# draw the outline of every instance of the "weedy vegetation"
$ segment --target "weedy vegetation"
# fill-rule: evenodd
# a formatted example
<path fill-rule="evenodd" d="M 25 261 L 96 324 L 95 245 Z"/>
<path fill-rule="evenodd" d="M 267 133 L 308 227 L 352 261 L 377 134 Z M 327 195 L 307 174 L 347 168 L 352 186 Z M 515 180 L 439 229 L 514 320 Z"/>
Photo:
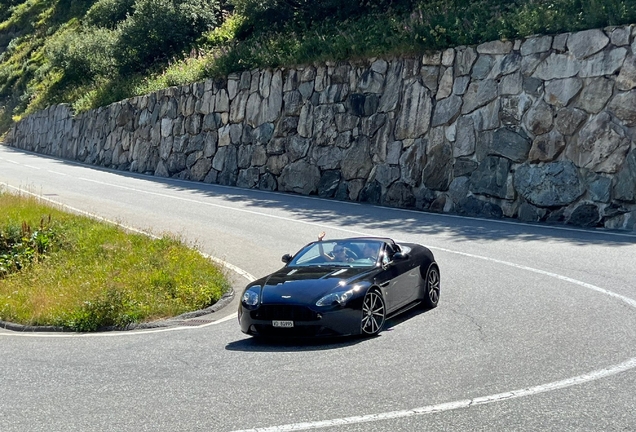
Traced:
<path fill-rule="evenodd" d="M 126 233 L 121 228 L 85 217 L 70 214 L 44 204 L 33 198 L 0 192 L 0 320 L 27 325 L 53 325 L 76 331 L 94 331 L 111 327 L 124 328 L 129 324 L 156 320 L 203 308 L 215 303 L 230 287 L 222 269 L 176 238 L 168 235 L 156 240 L 144 235 Z"/>
<path fill-rule="evenodd" d="M 632 23 L 636 22 L 636 0 L 209 0 L 4 0 L 0 5 L 0 134 L 22 116 L 56 103 L 69 103 L 78 112 L 170 86 L 185 84 L 209 78 L 222 78 L 233 72 L 262 68 L 311 64 L 315 62 L 412 55 L 454 46 L 476 44 L 490 40 L 522 38 L 534 34 L 548 34 Z"/>

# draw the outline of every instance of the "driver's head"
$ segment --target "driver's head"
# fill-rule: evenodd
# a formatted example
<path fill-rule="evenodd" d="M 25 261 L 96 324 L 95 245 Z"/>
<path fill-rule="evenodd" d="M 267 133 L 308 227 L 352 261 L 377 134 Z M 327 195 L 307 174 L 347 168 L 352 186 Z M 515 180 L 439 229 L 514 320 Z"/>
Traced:
<path fill-rule="evenodd" d="M 340 245 L 336 245 L 333 250 L 333 252 L 334 256 L 339 257 L 346 257 L 346 252 L 344 247 Z"/>

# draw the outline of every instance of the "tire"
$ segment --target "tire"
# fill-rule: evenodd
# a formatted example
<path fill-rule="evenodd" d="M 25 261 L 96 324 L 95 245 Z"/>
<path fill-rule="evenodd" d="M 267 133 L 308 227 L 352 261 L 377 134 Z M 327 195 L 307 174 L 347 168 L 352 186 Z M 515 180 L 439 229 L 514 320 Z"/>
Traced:
<path fill-rule="evenodd" d="M 425 289 L 424 298 L 423 302 L 426 307 L 430 309 L 437 307 L 440 295 L 440 275 L 439 270 L 436 265 L 431 265 L 427 273 L 425 281 Z"/>
<path fill-rule="evenodd" d="M 381 294 L 375 290 L 371 290 L 365 295 L 362 307 L 361 330 L 361 334 L 364 336 L 376 336 L 383 328 L 386 317 L 386 306 Z"/>

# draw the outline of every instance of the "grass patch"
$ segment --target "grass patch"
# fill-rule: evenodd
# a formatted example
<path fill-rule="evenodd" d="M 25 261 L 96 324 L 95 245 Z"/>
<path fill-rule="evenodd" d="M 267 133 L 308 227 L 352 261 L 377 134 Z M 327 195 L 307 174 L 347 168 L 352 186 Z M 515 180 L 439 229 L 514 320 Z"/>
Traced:
<path fill-rule="evenodd" d="M 178 239 L 170 236 L 154 239 L 138 234 L 128 234 L 118 227 L 61 211 L 44 204 L 33 198 L 0 192 L 0 255 L 20 256 L 19 264 L 0 273 L 0 320 L 29 325 L 48 325 L 61 326 L 73 331 L 93 331 L 113 326 L 122 328 L 132 323 L 147 322 L 203 308 L 215 303 L 230 287 L 222 270 Z M 7 245 L 16 243 L 22 245 L 13 249 Z M 28 248 L 32 251 L 28 254 L 22 253 Z"/>

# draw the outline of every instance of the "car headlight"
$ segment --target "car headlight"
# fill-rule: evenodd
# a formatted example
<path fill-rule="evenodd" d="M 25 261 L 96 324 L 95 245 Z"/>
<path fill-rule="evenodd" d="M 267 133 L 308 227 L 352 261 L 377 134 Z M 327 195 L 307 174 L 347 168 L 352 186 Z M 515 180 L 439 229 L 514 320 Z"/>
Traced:
<path fill-rule="evenodd" d="M 332 293 L 325 296 L 316 302 L 316 306 L 330 306 L 340 304 L 338 305 L 343 305 L 347 301 L 353 296 L 354 291 L 355 290 L 351 289 L 347 291 Z"/>
<path fill-rule="evenodd" d="M 245 291 L 241 299 L 242 303 L 245 307 L 249 309 L 253 309 L 257 307 L 260 301 L 260 287 L 251 287 Z"/>

